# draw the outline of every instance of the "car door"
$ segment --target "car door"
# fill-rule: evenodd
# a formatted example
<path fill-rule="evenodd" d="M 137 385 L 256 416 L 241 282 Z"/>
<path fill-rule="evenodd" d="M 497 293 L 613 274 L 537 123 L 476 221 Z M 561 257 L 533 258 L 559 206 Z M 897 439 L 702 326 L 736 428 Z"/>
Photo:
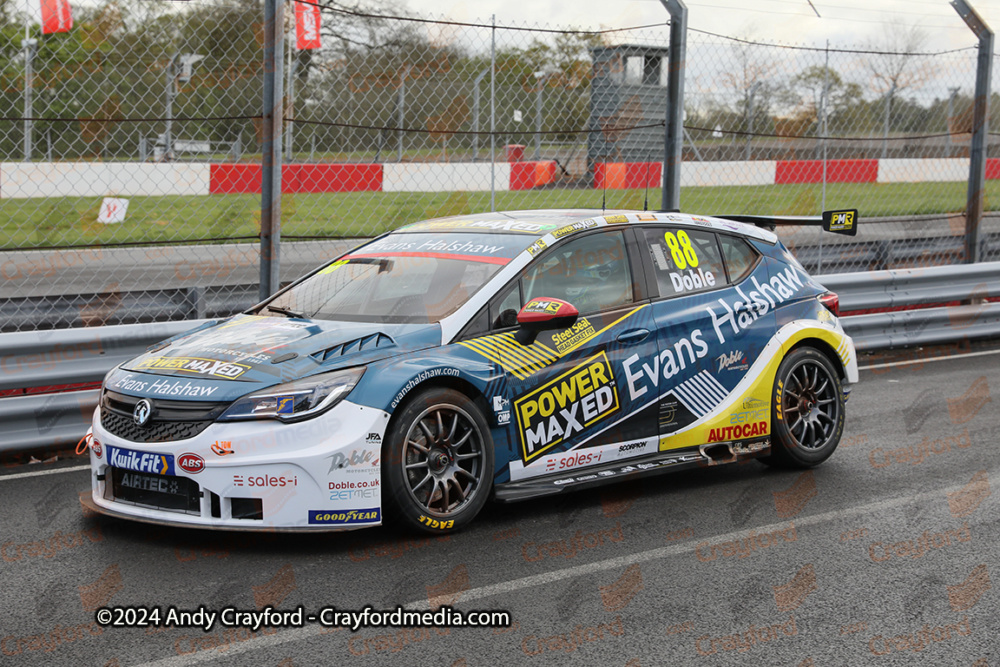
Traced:
<path fill-rule="evenodd" d="M 753 368 L 774 332 L 774 312 L 760 295 L 745 288 L 753 279 L 767 282 L 766 264 L 750 244 L 737 235 L 721 234 L 709 229 L 675 226 L 650 226 L 640 232 L 647 249 L 643 257 L 652 278 L 651 288 L 656 290 L 651 309 L 657 335 L 657 356 L 644 358 L 634 353 L 623 361 L 623 369 L 630 400 L 656 404 L 661 450 L 687 447 L 716 441 L 737 440 L 744 436 L 743 424 L 748 424 L 746 435 L 766 435 L 768 396 L 758 397 L 746 392 L 759 368 Z"/>
<path fill-rule="evenodd" d="M 574 235 L 542 253 L 491 302 L 490 312 L 493 334 L 464 341 L 464 345 L 494 358 L 508 373 L 504 397 L 494 397 L 495 408 L 509 408 L 510 477 L 512 481 L 609 462 L 619 458 L 622 446 L 630 454 L 649 449 L 656 451 L 658 436 L 654 409 L 635 415 L 621 376 L 621 360 L 639 350 L 644 355 L 652 355 L 656 344 L 643 280 L 637 284 L 632 275 L 637 252 L 633 232 L 627 228 L 602 229 Z M 575 306 L 581 314 L 574 325 L 565 329 L 541 332 L 534 344 L 523 346 L 513 340 L 517 313 L 524 304 L 543 298 L 558 298 Z"/>

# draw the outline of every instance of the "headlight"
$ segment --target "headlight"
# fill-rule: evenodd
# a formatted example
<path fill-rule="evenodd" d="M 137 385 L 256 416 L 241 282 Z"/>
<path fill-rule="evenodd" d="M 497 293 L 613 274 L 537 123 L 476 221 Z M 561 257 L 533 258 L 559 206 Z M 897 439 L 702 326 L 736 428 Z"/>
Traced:
<path fill-rule="evenodd" d="M 233 403 L 217 420 L 222 421 L 230 421 L 254 419 L 276 419 L 288 422 L 297 421 L 314 417 L 331 408 L 343 399 L 353 388 L 364 374 L 365 366 L 310 377 L 305 379 L 272 387 L 244 396 Z"/>

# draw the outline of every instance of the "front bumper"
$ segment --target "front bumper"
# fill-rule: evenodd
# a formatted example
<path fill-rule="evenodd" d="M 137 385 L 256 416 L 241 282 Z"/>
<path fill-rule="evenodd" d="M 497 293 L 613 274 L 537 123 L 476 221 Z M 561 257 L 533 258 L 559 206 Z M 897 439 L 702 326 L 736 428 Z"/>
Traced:
<path fill-rule="evenodd" d="M 164 525 L 250 531 L 337 531 L 380 525 L 382 516 L 380 463 L 381 443 L 389 417 L 385 412 L 344 401 L 328 412 L 313 419 L 291 424 L 270 420 L 214 423 L 193 438 L 159 443 L 139 443 L 115 436 L 101 425 L 101 408 L 95 410 L 90 451 L 92 474 L 92 509 L 107 515 Z"/>

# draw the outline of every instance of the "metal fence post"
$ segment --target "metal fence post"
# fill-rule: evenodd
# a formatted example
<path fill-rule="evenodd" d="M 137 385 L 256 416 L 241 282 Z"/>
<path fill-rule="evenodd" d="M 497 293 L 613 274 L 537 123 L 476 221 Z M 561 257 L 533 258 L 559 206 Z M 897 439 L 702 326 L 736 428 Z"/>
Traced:
<path fill-rule="evenodd" d="M 22 41 L 22 45 L 25 50 L 25 77 L 24 106 L 25 110 L 23 148 L 25 162 L 30 162 L 32 158 L 33 147 L 32 134 L 33 100 L 33 62 L 37 40 L 27 38 Z"/>
<path fill-rule="evenodd" d="M 973 134 L 970 147 L 970 166 L 967 196 L 965 250 L 965 263 L 976 263 L 979 259 L 979 230 L 983 209 L 986 155 L 986 147 L 989 117 L 988 112 L 994 33 L 966 0 L 952 0 L 951 4 L 979 40 L 973 115 Z"/>
<path fill-rule="evenodd" d="M 666 120 L 664 148 L 663 185 L 661 204 L 662 210 L 680 210 L 680 173 L 682 157 L 684 89 L 684 75 L 685 69 L 687 9 L 682 0 L 660 0 L 671 16 L 668 58 L 669 62 Z"/>
<path fill-rule="evenodd" d="M 536 132 L 534 140 L 534 158 L 536 161 L 540 159 L 541 145 L 542 118 L 543 100 L 543 92 L 545 77 L 537 77 L 537 83 L 538 87 L 536 91 L 535 108 Z"/>
<path fill-rule="evenodd" d="M 495 84 L 496 62 L 496 19 L 494 14 L 491 18 L 492 28 L 491 32 L 490 61 L 490 153 L 491 170 L 490 171 L 490 212 L 496 211 L 496 198 L 495 177 L 496 165 L 495 144 L 496 136 L 495 132 L 496 128 L 495 117 Z"/>
<path fill-rule="evenodd" d="M 262 159 L 260 257 L 260 299 L 264 300 L 280 287 L 279 274 L 282 166 L 283 85 L 283 22 L 284 0 L 265 0 L 263 71 Z"/>
<path fill-rule="evenodd" d="M 473 133 L 472 137 L 473 143 L 473 149 L 472 160 L 474 163 L 477 159 L 479 147 L 480 113 L 480 85 L 484 77 L 492 71 L 491 69 L 485 69 L 476 76 L 473 85 Z"/>

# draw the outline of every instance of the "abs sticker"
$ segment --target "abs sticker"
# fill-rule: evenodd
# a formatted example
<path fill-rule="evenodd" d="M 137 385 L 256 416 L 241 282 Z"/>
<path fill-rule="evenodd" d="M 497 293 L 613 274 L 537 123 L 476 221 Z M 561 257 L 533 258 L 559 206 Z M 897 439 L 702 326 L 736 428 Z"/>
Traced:
<path fill-rule="evenodd" d="M 615 380 L 606 353 L 603 351 L 529 393 L 515 400 L 515 411 L 521 447 L 521 459 L 527 464 L 561 443 L 583 431 L 587 427 L 617 412 L 619 405 Z"/>

